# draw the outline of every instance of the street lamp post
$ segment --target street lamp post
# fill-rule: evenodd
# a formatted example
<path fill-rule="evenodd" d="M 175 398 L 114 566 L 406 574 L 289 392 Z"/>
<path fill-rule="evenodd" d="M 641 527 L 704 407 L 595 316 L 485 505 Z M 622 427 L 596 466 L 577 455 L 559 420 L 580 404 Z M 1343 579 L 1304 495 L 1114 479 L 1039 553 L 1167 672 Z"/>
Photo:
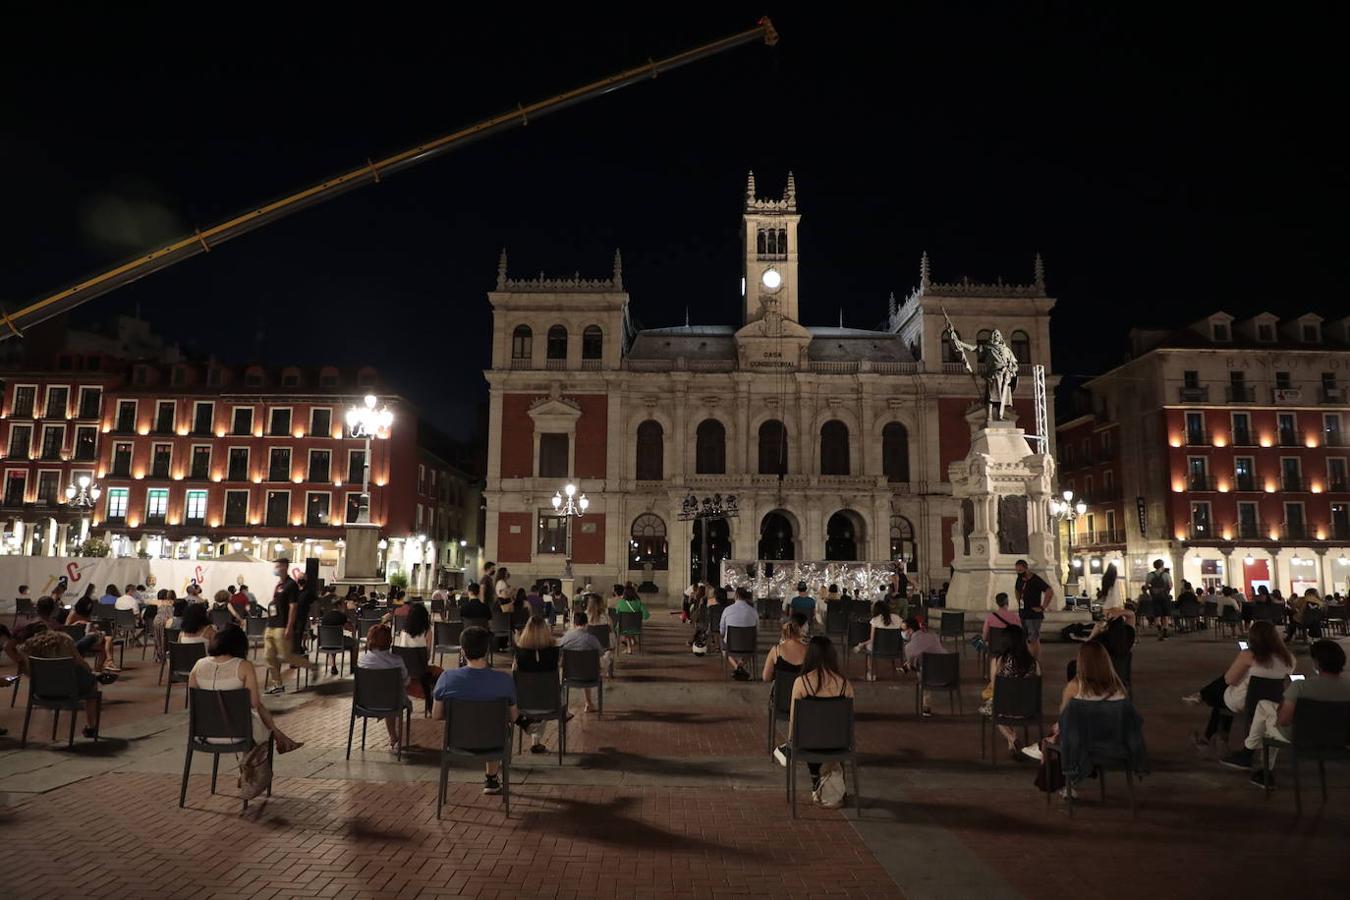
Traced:
<path fill-rule="evenodd" d="M 1062 522 L 1067 525 L 1086 513 L 1086 504 L 1081 499 L 1074 503 L 1074 491 L 1066 489 L 1062 493 L 1062 501 L 1058 499 L 1051 499 L 1048 506 L 1049 517 L 1055 524 L 1055 530 L 1057 542 L 1060 546 L 1062 560 L 1067 555 L 1063 551 L 1063 536 L 1060 526 Z M 1072 572 L 1066 569 L 1066 581 L 1072 577 Z"/>
<path fill-rule="evenodd" d="M 554 510 L 565 519 L 565 561 L 563 578 L 572 578 L 572 519 L 583 516 L 590 503 L 584 492 L 579 494 L 575 485 L 569 482 L 565 486 L 562 493 L 556 491 L 551 501 Z"/>
<path fill-rule="evenodd" d="M 700 523 L 701 546 L 700 551 L 700 581 L 705 584 L 708 582 L 708 528 L 712 521 L 723 521 L 740 516 L 736 495 L 727 495 L 715 494 L 700 500 L 691 494 L 684 499 L 678 517 L 680 521 L 695 521 Z"/>
<path fill-rule="evenodd" d="M 363 462 L 363 480 L 357 519 L 359 524 L 368 524 L 370 520 L 370 477 L 372 457 L 372 439 L 377 438 L 387 438 L 393 419 L 393 413 L 386 407 L 376 409 L 377 398 L 373 395 L 365 395 L 362 406 L 351 406 L 346 413 L 346 420 L 351 437 L 364 438 L 365 442 Z"/>
<path fill-rule="evenodd" d="M 101 494 L 101 489 L 88 475 L 80 475 L 73 484 L 66 485 L 65 492 L 67 506 L 81 512 L 79 544 L 83 545 L 87 540 L 91 514 Z"/>

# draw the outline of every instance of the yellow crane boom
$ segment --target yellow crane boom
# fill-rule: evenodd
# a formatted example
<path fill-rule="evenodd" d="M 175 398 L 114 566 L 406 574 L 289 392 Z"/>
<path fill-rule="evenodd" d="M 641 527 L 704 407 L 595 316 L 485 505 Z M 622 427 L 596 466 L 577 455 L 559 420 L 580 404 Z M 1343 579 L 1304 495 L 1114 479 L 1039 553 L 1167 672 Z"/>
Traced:
<path fill-rule="evenodd" d="M 248 210 L 209 228 L 195 230 L 143 255 L 117 265 L 8 313 L 0 308 L 0 340 L 22 335 L 23 330 L 74 308 L 101 295 L 188 258 L 205 253 L 232 238 L 366 184 L 370 184 L 480 138 L 585 101 L 725 51 L 759 40 L 772 47 L 779 37 L 768 17 L 761 17 L 755 27 L 621 72 L 490 118 L 362 166 L 269 203 Z"/>

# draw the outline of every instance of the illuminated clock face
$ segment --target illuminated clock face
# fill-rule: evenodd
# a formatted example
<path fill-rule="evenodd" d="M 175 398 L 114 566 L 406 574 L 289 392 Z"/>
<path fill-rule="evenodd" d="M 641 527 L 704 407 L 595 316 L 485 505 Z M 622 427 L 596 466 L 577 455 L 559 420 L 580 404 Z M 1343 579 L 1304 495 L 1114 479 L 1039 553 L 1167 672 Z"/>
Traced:
<path fill-rule="evenodd" d="M 769 291 L 776 291 L 781 287 L 782 281 L 782 276 L 775 268 L 768 268 L 761 274 L 761 283 L 764 288 Z"/>

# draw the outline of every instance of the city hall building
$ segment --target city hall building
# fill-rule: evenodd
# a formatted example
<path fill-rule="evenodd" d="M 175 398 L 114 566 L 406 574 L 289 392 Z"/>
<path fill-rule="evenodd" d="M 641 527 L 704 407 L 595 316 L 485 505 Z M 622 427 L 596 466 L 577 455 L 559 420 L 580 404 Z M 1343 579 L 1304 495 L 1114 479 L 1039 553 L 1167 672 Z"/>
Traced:
<path fill-rule="evenodd" d="M 978 388 L 944 335 L 944 307 L 964 341 L 985 340 L 999 328 L 1023 367 L 1014 402 L 1023 427 L 1034 427 L 1032 364 L 1050 365 L 1049 298 L 1039 257 L 1030 283 L 936 282 L 924 255 L 917 288 L 901 303 L 878 304 L 875 329 L 806 325 L 804 312 L 837 307 L 830 297 L 802 297 L 798 272 L 811 262 L 798 243 L 799 207 L 792 175 L 779 198 L 761 198 L 750 175 L 742 208 L 743 276 L 738 323 L 644 328 L 636 323 L 643 306 L 626 291 L 619 254 L 609 278 L 513 279 L 503 252 L 490 301 L 493 315 L 486 505 L 485 555 L 512 570 L 515 584 L 563 574 L 569 542 L 577 582 L 652 581 L 660 591 L 677 592 L 700 574 L 701 525 L 678 519 L 684 497 L 735 494 L 740 517 L 708 524 L 709 573 L 724 559 L 900 560 L 924 588 L 947 581 L 958 511 L 946 470 L 969 450 L 970 431 L 963 413 L 978 397 Z M 570 481 L 591 501 L 581 518 L 559 516 L 549 501 Z"/>

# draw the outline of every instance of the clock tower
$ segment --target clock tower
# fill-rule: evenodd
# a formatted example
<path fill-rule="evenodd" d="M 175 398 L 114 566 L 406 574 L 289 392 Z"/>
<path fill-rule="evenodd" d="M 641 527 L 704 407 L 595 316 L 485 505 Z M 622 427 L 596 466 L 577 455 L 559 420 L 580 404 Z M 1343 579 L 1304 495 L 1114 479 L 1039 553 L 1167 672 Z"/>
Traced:
<path fill-rule="evenodd" d="M 797 212 L 794 175 L 789 171 L 781 201 L 757 197 L 754 173 L 749 172 L 747 182 L 742 232 L 744 255 L 742 291 L 744 302 L 744 320 L 747 324 L 760 319 L 770 310 L 795 323 L 799 320 L 797 271 L 798 267 L 797 234 L 800 216 Z"/>

